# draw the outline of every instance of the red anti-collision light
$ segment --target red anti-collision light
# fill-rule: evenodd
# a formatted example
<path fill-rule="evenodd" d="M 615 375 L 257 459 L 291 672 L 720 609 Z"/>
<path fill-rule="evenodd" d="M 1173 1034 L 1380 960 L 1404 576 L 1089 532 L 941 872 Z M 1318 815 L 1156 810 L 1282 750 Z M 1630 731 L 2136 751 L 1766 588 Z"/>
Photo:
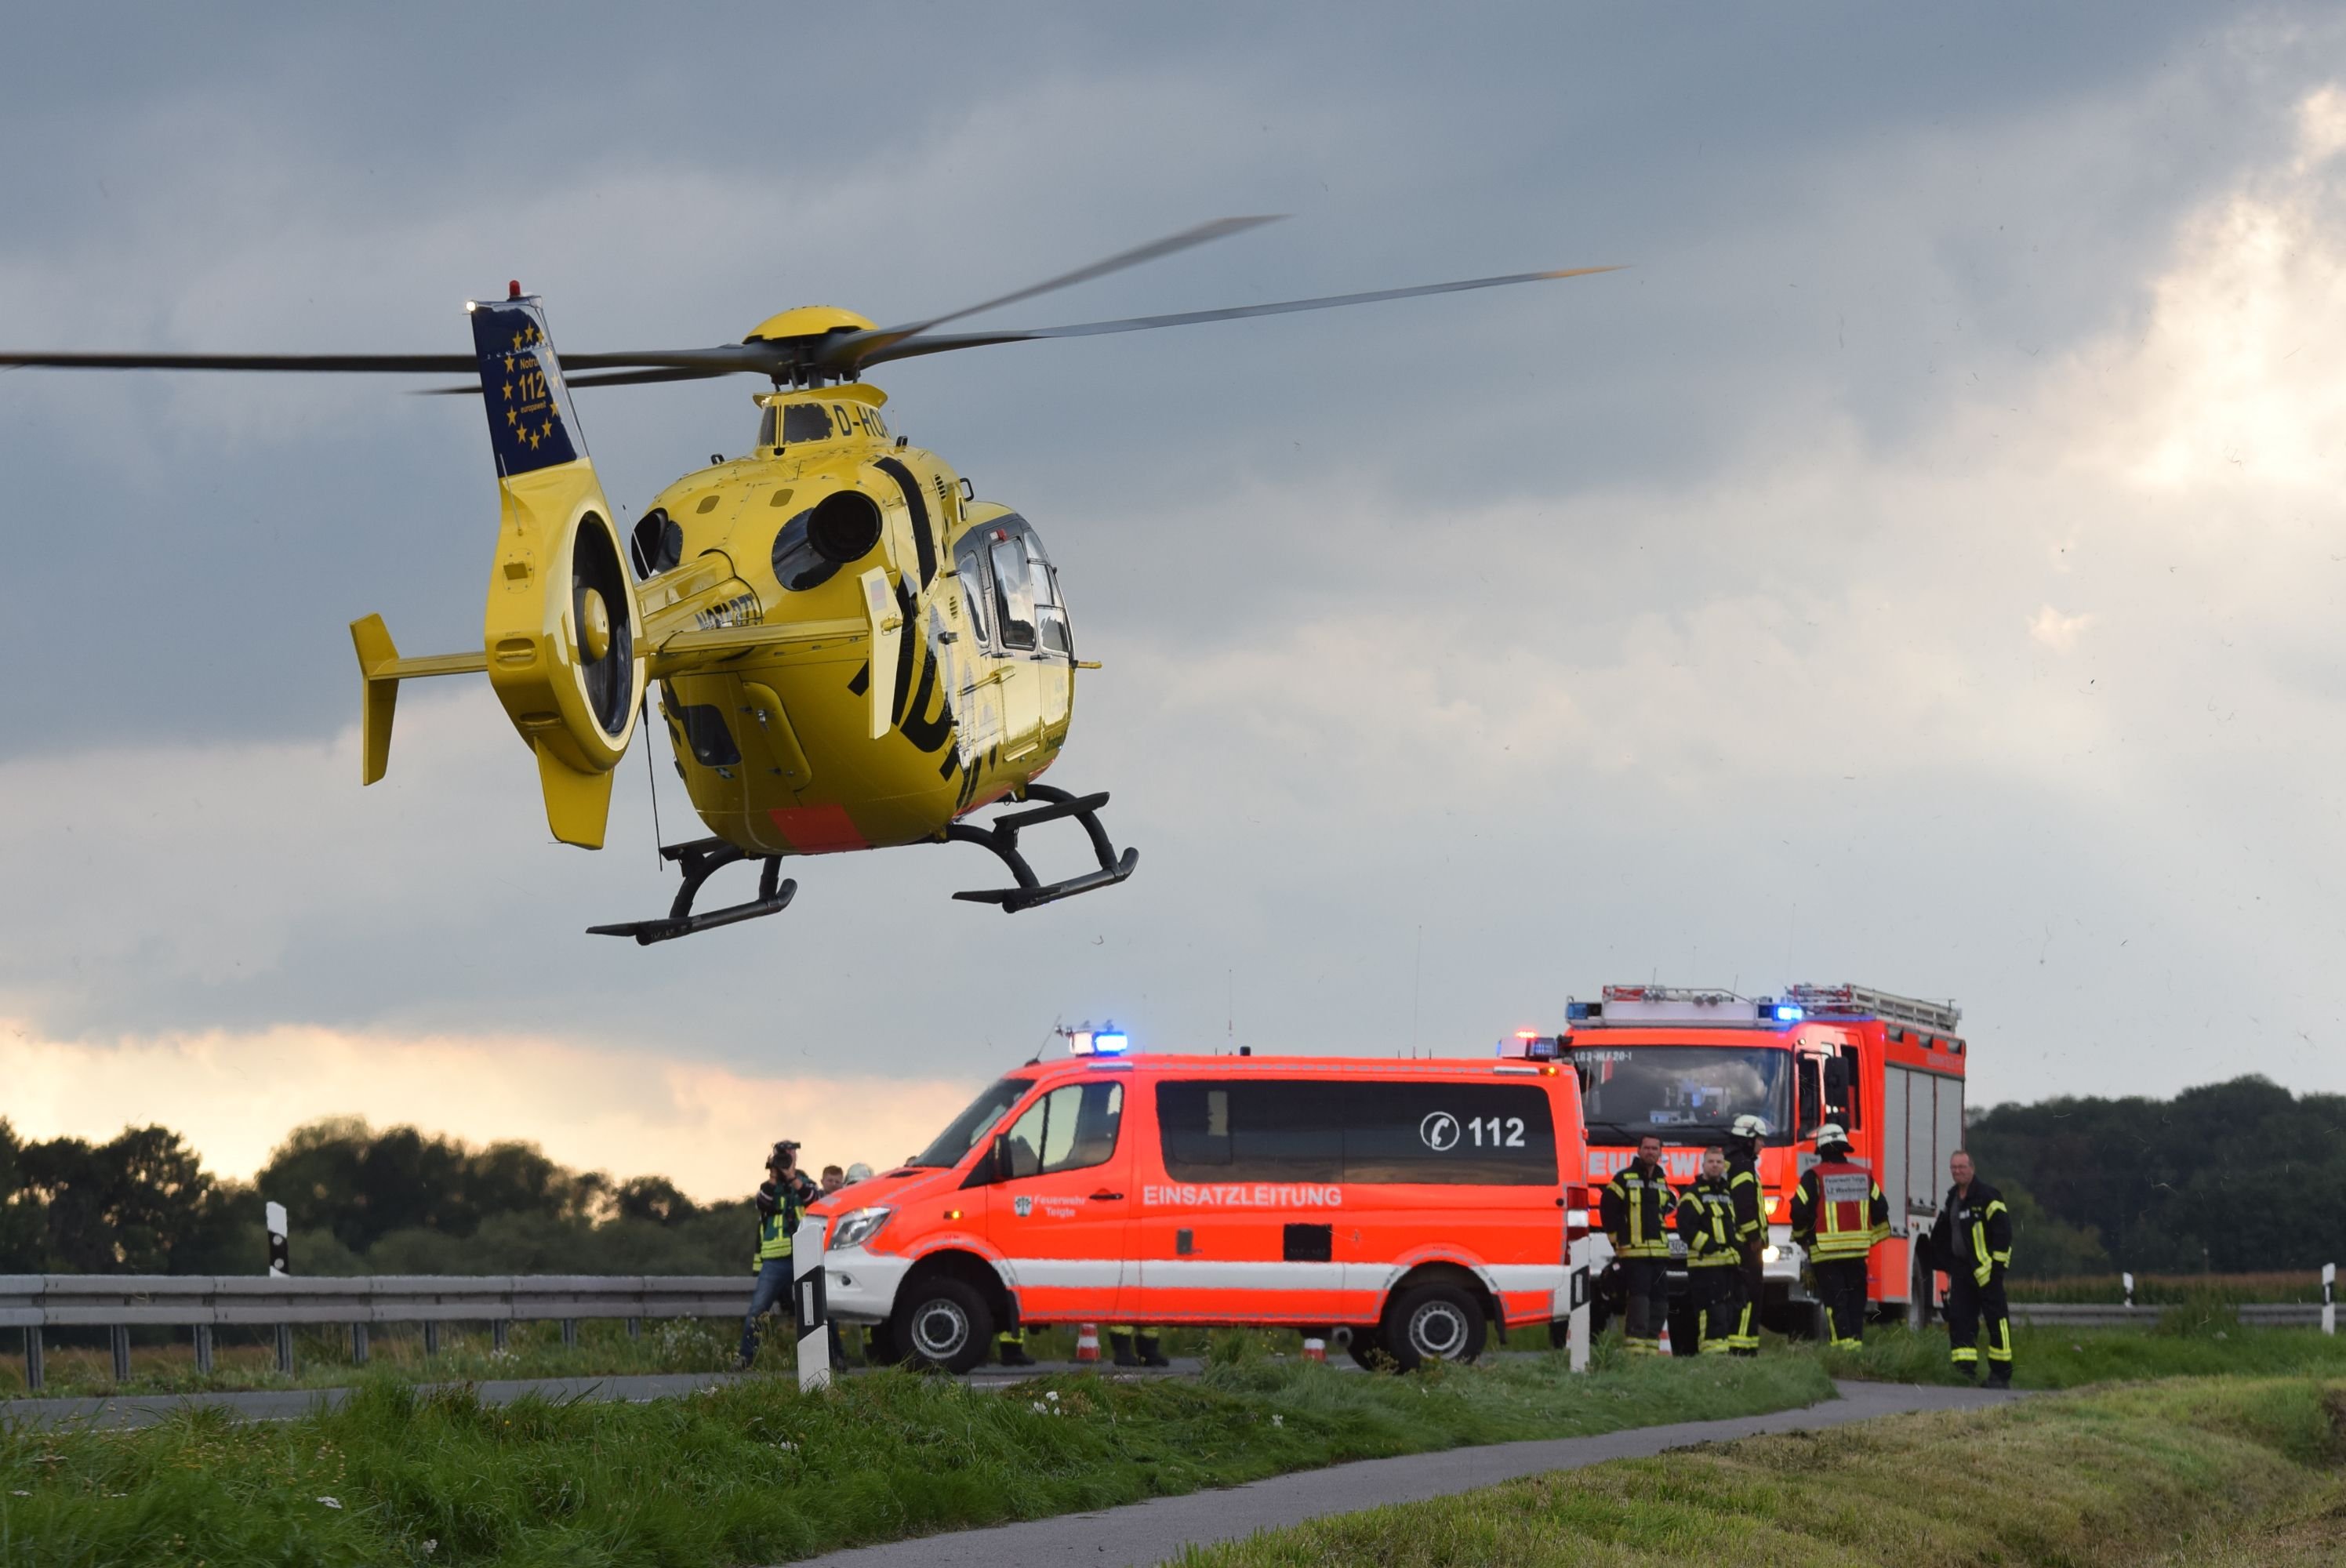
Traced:
<path fill-rule="evenodd" d="M 517 280 L 510 280 L 508 300 L 517 300 L 522 297 L 522 287 Z"/>

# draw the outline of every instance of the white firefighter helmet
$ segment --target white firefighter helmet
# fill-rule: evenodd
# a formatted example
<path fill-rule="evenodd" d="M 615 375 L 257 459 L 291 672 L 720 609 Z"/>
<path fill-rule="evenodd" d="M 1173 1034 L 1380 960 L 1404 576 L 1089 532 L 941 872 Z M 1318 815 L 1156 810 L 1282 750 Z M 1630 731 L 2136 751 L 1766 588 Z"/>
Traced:
<path fill-rule="evenodd" d="M 1733 1137 L 1758 1140 L 1769 1135 L 1770 1127 L 1766 1119 L 1755 1114 L 1745 1114 L 1737 1117 L 1730 1125 L 1730 1134 Z"/>
<path fill-rule="evenodd" d="M 871 1166 L 867 1164 L 858 1161 L 848 1166 L 844 1174 L 844 1182 L 850 1185 L 869 1179 L 872 1174 Z"/>
<path fill-rule="evenodd" d="M 1848 1140 L 1846 1131 L 1838 1124 L 1827 1123 L 1818 1128 L 1815 1135 L 1816 1145 L 1821 1148 L 1835 1145 L 1846 1144 Z"/>

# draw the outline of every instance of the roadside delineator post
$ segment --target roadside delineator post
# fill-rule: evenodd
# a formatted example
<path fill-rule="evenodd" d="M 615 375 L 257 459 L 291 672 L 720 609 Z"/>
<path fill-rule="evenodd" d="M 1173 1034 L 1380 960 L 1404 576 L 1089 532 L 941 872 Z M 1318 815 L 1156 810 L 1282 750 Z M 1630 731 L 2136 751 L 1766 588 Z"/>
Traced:
<path fill-rule="evenodd" d="M 268 1231 L 268 1272 L 270 1278 L 290 1278 L 289 1227 L 287 1211 L 280 1203 L 270 1201 L 265 1204 L 265 1220 Z M 280 1323 L 274 1327 L 276 1369 L 282 1373 L 291 1373 L 293 1364 L 292 1333 L 291 1324 Z"/>
<path fill-rule="evenodd" d="M 1567 1212 L 1566 1279 L 1564 1297 L 1568 1366 L 1573 1373 L 1586 1373 L 1590 1367 L 1592 1315 L 1590 1268 L 1590 1241 L 1587 1230 L 1588 1211 L 1584 1207 Z M 1585 1204 L 1586 1191 L 1577 1194 Z"/>
<path fill-rule="evenodd" d="M 1075 1357 L 1078 1362 L 1097 1362 L 1100 1357 L 1097 1324 L 1082 1322 L 1079 1326 Z"/>
<path fill-rule="evenodd" d="M 2123 1272 L 2121 1277 L 2124 1289 L 2124 1305 L 2131 1310 L 2136 1305 L 2134 1298 L 2135 1288 L 2134 1278 L 2130 1272 Z"/>
<path fill-rule="evenodd" d="M 831 1381 L 824 1259 L 827 1221 L 820 1217 L 809 1216 L 801 1220 L 793 1237 L 792 1256 L 796 1313 L 800 1332 L 797 1351 L 798 1382 L 802 1392 L 826 1389 Z"/>
<path fill-rule="evenodd" d="M 2336 1304 L 2335 1298 L 2336 1263 L 2326 1263 L 2322 1269 L 2322 1291 L 2321 1329 L 2324 1335 L 2334 1336 L 2336 1332 Z"/>

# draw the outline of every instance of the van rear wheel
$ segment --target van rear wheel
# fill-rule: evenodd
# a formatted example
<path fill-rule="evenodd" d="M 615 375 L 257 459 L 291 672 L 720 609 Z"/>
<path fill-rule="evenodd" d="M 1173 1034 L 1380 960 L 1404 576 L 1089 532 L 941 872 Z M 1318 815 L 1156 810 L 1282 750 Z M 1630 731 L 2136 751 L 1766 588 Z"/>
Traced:
<path fill-rule="evenodd" d="M 1402 1371 L 1412 1370 L 1428 1360 L 1472 1362 L 1483 1352 L 1488 1329 L 1480 1305 L 1470 1292 L 1456 1284 L 1432 1280 L 1400 1293 L 1387 1309 L 1380 1332 L 1382 1348 Z"/>
<path fill-rule="evenodd" d="M 962 1280 L 940 1274 L 906 1291 L 890 1323 L 894 1348 L 913 1365 L 933 1367 L 959 1376 L 973 1370 L 987 1359 L 994 1332 L 994 1318 L 980 1292 Z"/>

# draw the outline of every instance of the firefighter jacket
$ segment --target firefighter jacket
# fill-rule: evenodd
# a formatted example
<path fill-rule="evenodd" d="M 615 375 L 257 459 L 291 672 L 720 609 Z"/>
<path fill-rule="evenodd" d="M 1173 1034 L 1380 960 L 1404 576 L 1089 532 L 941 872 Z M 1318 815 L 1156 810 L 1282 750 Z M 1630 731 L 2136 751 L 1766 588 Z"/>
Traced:
<path fill-rule="evenodd" d="M 1986 1287 L 1996 1269 L 2009 1269 L 2013 1229 L 2008 1209 L 1998 1190 L 1974 1178 L 1967 1191 L 1951 1186 L 1933 1227 L 1930 1238 L 1933 1255 L 1951 1276 L 1969 1272 L 1977 1285 Z"/>
<path fill-rule="evenodd" d="M 1728 1183 L 1735 1218 L 1735 1240 L 1739 1247 L 1750 1247 L 1765 1242 L 1767 1228 L 1763 1200 L 1754 1158 L 1739 1153 L 1729 1154 Z"/>
<path fill-rule="evenodd" d="M 760 1270 L 767 1261 L 792 1257 L 794 1234 L 802 1217 L 804 1206 L 814 1189 L 801 1178 L 780 1186 L 770 1182 L 759 1187 L 755 1201 L 759 1217 L 758 1245 L 752 1260 L 752 1271 Z"/>
<path fill-rule="evenodd" d="M 1793 1237 L 1818 1262 L 1866 1258 L 1872 1247 L 1889 1236 L 1888 1206 L 1882 1191 L 1867 1170 L 1842 1156 L 1818 1163 L 1803 1175 L 1791 1202 L 1790 1225 Z"/>
<path fill-rule="evenodd" d="M 1675 1196 L 1658 1166 L 1648 1171 L 1634 1163 L 1621 1169 L 1601 1191 L 1600 1224 L 1611 1239 L 1616 1257 L 1627 1259 L 1668 1258 L 1669 1247 L 1666 1225 Z"/>
<path fill-rule="evenodd" d="M 1733 1197 L 1729 1180 L 1702 1176 L 1679 1197 L 1675 1215 L 1676 1229 L 1687 1247 L 1687 1262 L 1689 1268 L 1740 1265 L 1743 1257 L 1738 1242 Z"/>

